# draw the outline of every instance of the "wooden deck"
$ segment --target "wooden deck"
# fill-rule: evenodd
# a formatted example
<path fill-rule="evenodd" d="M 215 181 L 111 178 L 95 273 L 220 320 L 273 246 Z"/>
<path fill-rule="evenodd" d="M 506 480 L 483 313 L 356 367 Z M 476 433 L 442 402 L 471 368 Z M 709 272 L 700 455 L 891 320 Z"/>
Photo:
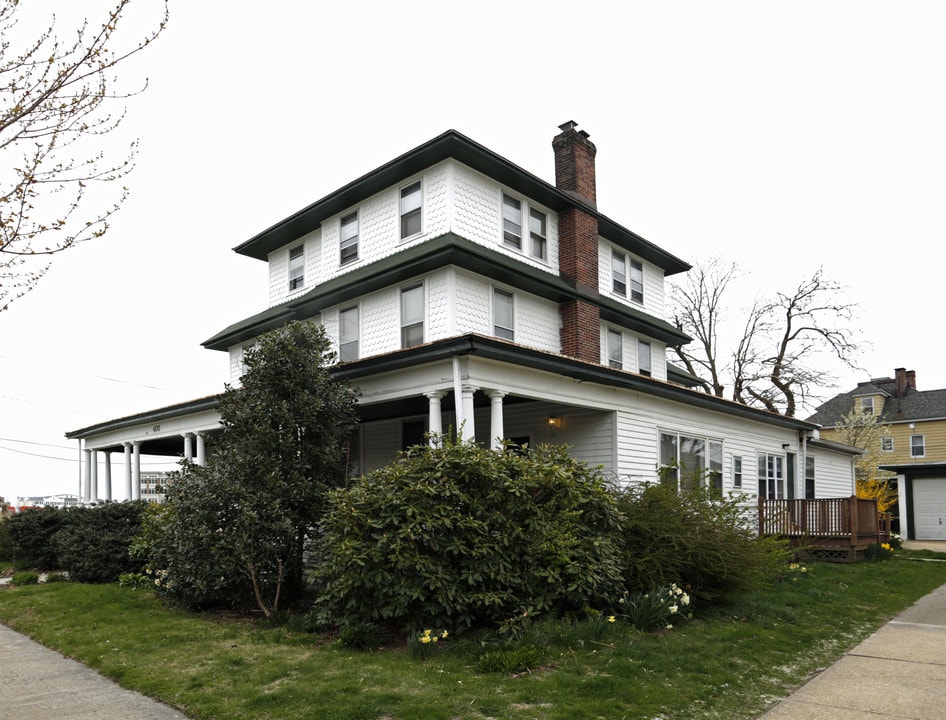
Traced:
<path fill-rule="evenodd" d="M 786 538 L 793 547 L 803 548 L 821 559 L 832 561 L 852 562 L 871 545 L 890 541 L 890 515 L 878 513 L 876 500 L 852 497 L 840 498 L 779 500 L 759 498 L 758 510 L 759 534 Z"/>

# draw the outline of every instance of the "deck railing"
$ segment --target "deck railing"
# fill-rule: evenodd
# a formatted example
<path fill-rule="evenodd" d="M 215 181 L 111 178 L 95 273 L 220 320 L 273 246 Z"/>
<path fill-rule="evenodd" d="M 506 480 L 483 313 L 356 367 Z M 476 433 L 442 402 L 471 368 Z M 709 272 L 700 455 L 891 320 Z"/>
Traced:
<path fill-rule="evenodd" d="M 847 538 L 851 546 L 890 541 L 890 515 L 878 513 L 876 500 L 852 496 L 843 498 L 805 499 L 771 499 L 759 498 L 759 535 L 775 535 L 792 538 L 825 539 L 839 540 Z"/>

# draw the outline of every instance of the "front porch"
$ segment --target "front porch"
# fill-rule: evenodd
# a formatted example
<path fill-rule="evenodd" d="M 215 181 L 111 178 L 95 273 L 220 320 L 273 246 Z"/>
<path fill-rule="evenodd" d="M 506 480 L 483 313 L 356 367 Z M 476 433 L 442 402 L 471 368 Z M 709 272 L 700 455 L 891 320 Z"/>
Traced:
<path fill-rule="evenodd" d="M 890 515 L 878 513 L 876 500 L 852 496 L 841 498 L 803 499 L 773 499 L 759 498 L 758 505 L 759 536 L 774 536 L 787 539 L 792 547 L 807 550 L 823 560 L 839 562 L 853 562 L 871 545 L 890 541 Z"/>

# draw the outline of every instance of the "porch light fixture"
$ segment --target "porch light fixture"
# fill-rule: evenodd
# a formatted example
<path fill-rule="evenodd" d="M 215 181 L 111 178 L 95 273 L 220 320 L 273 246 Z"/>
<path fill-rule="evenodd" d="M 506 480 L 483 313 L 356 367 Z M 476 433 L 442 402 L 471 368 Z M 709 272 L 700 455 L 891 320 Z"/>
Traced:
<path fill-rule="evenodd" d="M 553 436 L 557 435 L 561 428 L 561 419 L 553 414 L 548 417 L 548 426 Z"/>

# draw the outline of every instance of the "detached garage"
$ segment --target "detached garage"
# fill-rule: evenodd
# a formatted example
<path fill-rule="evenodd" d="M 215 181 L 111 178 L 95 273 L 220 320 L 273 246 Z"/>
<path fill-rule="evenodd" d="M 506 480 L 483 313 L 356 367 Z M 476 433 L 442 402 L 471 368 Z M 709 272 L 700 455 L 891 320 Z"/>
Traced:
<path fill-rule="evenodd" d="M 919 540 L 946 540 L 946 463 L 913 463 L 915 464 L 881 466 L 882 469 L 897 473 L 900 511 L 900 526 L 905 538 Z"/>

